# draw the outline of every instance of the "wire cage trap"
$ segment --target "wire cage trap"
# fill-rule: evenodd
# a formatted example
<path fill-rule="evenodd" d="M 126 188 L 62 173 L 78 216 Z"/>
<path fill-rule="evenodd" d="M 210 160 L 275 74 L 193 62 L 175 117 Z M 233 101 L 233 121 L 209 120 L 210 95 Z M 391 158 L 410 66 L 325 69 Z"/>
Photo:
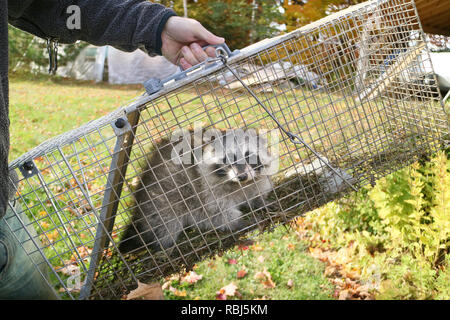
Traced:
<path fill-rule="evenodd" d="M 20 175 L 16 195 L 9 203 L 22 227 L 27 227 L 29 238 L 23 246 L 36 266 L 47 281 L 65 299 L 119 299 L 137 286 L 137 281 L 147 282 L 192 266 L 195 262 L 233 245 L 252 230 L 261 230 L 287 221 L 410 164 L 444 147 L 449 131 L 448 117 L 441 102 L 414 2 L 407 0 L 375 0 L 354 6 L 287 34 L 232 52 L 224 45 L 217 48 L 217 57 L 165 81 L 151 79 L 145 84 L 147 92 L 125 107 L 46 142 L 15 160 L 9 166 Z"/>

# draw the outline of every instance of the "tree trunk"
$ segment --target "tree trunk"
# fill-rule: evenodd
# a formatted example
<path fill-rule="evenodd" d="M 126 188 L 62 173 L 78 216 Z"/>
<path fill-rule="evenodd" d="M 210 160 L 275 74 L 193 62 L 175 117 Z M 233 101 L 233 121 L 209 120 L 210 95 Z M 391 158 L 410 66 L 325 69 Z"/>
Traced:
<path fill-rule="evenodd" d="M 184 16 L 185 17 L 187 18 L 188 16 L 187 1 L 188 0 L 183 0 Z"/>

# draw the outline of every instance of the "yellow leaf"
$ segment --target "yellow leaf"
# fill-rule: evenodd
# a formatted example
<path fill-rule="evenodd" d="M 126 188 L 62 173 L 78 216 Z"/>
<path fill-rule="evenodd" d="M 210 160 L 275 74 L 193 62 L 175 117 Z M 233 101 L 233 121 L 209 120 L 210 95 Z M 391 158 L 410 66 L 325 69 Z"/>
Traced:
<path fill-rule="evenodd" d="M 262 248 L 258 243 L 255 243 L 255 244 L 251 246 L 251 250 L 256 251 L 261 251 L 263 250 L 263 246 Z"/>
<path fill-rule="evenodd" d="M 176 296 L 182 297 L 186 297 L 187 294 L 185 290 L 181 291 L 171 286 L 170 286 L 169 290 Z"/>
<path fill-rule="evenodd" d="M 42 228 L 46 229 L 50 226 L 49 223 L 48 223 L 44 221 L 43 220 L 40 224 Z"/>

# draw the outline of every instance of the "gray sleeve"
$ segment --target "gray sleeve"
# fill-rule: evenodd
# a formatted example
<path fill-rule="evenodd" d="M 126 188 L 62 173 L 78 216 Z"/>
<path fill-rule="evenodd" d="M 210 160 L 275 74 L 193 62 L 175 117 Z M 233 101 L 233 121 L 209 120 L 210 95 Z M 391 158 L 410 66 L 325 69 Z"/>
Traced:
<path fill-rule="evenodd" d="M 8 2 L 9 8 L 9 21 L 12 25 L 43 38 L 57 39 L 60 43 L 72 43 L 78 40 L 82 40 L 95 45 L 111 45 L 123 51 L 133 51 L 138 48 L 142 49 L 150 54 L 161 54 L 161 33 L 167 20 L 176 14 L 171 10 L 161 5 L 141 0 L 107 0 L 103 1 L 93 0 L 11 0 Z M 80 7 L 80 27 L 75 29 L 67 27 L 68 18 L 74 13 L 67 8 L 74 5 Z"/>

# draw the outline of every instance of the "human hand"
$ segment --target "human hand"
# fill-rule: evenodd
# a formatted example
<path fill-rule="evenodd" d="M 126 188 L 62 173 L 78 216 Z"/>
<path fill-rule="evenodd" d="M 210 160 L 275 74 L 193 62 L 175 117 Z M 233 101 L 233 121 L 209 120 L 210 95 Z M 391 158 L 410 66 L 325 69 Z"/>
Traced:
<path fill-rule="evenodd" d="M 203 61 L 209 57 L 215 57 L 215 49 L 210 47 L 203 50 L 202 47 L 208 45 L 215 45 L 224 43 L 224 38 L 218 37 L 213 34 L 206 29 L 197 21 L 193 19 L 174 16 L 169 18 L 161 34 L 162 45 L 161 49 L 162 55 L 174 64 L 179 65 L 185 70 Z"/>

